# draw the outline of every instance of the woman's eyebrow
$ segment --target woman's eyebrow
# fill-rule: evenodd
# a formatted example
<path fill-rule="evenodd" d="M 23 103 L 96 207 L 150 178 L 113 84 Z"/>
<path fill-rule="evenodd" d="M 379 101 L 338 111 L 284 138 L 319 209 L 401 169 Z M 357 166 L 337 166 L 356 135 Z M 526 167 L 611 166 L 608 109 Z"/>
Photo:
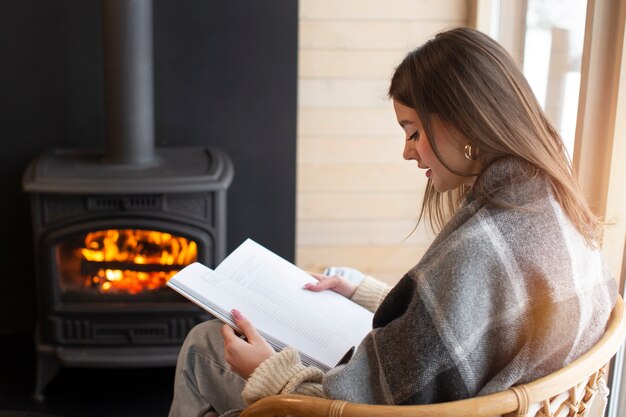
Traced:
<path fill-rule="evenodd" d="M 399 120 L 399 124 L 403 129 L 406 125 L 410 124 L 414 123 L 413 122 L 409 120 L 401 120 L 400 122 Z"/>

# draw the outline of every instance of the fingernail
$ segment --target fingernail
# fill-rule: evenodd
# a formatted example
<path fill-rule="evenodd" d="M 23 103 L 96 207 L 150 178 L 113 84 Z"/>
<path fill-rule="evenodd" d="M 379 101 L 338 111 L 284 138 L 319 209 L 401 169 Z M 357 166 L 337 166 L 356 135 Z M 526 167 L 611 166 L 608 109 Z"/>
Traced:
<path fill-rule="evenodd" d="M 231 309 L 231 314 L 238 320 L 244 320 L 245 318 L 243 314 L 238 310 L 237 309 L 233 309 L 232 311 Z"/>
<path fill-rule="evenodd" d="M 303 288 L 308 289 L 312 287 L 314 285 L 311 283 L 307 283 L 305 284 L 304 284 Z"/>

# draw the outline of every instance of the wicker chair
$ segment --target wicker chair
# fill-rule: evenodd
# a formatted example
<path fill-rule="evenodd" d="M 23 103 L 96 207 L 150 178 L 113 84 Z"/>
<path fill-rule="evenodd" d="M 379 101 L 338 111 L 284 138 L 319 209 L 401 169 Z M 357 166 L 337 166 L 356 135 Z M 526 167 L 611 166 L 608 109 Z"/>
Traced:
<path fill-rule="evenodd" d="M 626 335 L 626 323 L 623 300 L 618 297 L 605 334 L 593 348 L 584 355 L 563 369 L 535 381 L 492 394 L 457 401 L 427 405 L 399 406 L 371 405 L 297 395 L 277 395 L 264 398 L 247 407 L 240 417 L 255 417 L 293 415 L 304 417 L 364 417 L 383 416 L 406 417 L 485 417 L 500 415 L 508 415 L 518 417 L 572 417 L 585 416 L 587 409 L 598 390 L 598 382 L 612 357 L 616 354 Z"/>

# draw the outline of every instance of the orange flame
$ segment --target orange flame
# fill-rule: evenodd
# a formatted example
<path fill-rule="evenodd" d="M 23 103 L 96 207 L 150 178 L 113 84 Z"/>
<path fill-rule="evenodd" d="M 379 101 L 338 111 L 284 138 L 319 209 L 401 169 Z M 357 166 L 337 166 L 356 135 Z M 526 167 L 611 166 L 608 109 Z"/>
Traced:
<path fill-rule="evenodd" d="M 179 270 L 183 267 L 197 260 L 197 247 L 196 242 L 169 233 L 147 230 L 119 229 L 111 229 L 87 233 L 84 242 L 84 247 L 79 249 L 83 260 L 96 265 L 101 262 L 103 267 L 97 269 L 97 273 L 90 273 L 85 279 L 85 286 L 96 287 L 102 293 L 124 293 L 137 294 L 143 292 L 156 290 L 164 287 L 167 281 Z M 124 265 L 118 269 L 111 268 L 111 264 Z"/>

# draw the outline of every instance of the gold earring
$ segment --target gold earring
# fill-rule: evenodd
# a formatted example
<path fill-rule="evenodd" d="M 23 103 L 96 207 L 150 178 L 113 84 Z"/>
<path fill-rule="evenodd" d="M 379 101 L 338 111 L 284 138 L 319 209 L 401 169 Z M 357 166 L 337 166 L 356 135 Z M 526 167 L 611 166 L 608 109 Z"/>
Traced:
<path fill-rule="evenodd" d="M 479 154 L 479 151 L 477 147 L 473 147 L 471 144 L 467 144 L 464 149 L 464 154 L 465 158 L 472 161 L 477 159 Z"/>

